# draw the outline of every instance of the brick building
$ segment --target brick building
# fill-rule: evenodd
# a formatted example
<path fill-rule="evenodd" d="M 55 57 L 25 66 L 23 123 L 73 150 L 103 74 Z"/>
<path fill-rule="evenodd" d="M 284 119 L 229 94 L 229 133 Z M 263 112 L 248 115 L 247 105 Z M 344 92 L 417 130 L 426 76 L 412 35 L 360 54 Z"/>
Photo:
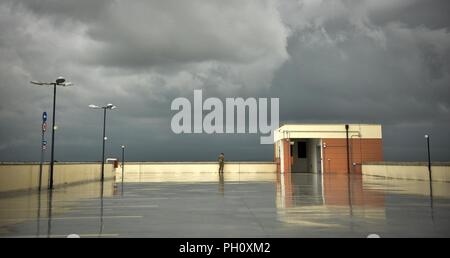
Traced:
<path fill-rule="evenodd" d="M 368 124 L 287 124 L 277 129 L 274 134 L 275 148 L 275 160 L 278 164 L 278 172 L 331 173 L 361 173 L 361 163 L 368 161 L 383 161 L 382 138 L 382 130 L 381 125 Z"/>

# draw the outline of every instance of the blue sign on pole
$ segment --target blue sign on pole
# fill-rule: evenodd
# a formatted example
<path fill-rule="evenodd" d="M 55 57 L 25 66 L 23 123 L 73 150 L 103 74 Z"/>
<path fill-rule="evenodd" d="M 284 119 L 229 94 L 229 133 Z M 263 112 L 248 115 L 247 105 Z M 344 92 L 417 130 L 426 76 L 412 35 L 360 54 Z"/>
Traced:
<path fill-rule="evenodd" d="M 45 122 L 47 121 L 47 113 L 45 112 L 43 112 L 42 118 L 44 123 Z"/>

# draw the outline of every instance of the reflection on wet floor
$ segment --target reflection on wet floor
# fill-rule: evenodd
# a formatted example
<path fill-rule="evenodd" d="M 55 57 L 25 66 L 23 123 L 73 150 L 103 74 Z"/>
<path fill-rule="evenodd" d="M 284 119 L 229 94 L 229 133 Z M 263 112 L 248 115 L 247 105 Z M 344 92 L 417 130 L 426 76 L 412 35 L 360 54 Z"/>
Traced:
<path fill-rule="evenodd" d="M 76 204 L 84 199 L 98 198 L 102 202 L 105 190 L 108 196 L 112 196 L 115 192 L 114 181 L 107 181 L 103 184 L 96 182 L 86 183 L 73 186 L 60 187 L 52 191 L 45 190 L 32 192 L 26 192 L 0 195 L 0 236 L 8 236 L 15 233 L 15 225 L 26 222 L 35 221 L 36 230 L 35 237 L 48 237 L 52 235 L 52 222 L 55 220 L 60 220 L 62 216 L 68 212 L 75 211 L 80 208 Z M 96 217 L 101 218 L 103 214 L 99 213 Z M 29 236 L 34 236 L 31 233 Z"/>
<path fill-rule="evenodd" d="M 363 188 L 362 179 L 360 176 L 349 177 L 345 175 L 334 175 L 314 176 L 299 174 L 294 176 L 288 175 L 279 175 L 280 184 L 277 193 L 278 218 L 283 222 L 300 225 L 327 228 L 334 228 L 334 230 L 348 229 L 348 227 L 353 227 L 352 223 L 357 220 L 363 220 L 368 223 L 378 222 L 385 219 L 384 206 L 384 196 L 381 192 L 371 191 L 367 191 Z M 348 223 L 341 222 L 348 220 Z"/>
<path fill-rule="evenodd" d="M 58 188 L 53 191 L 0 195 L 0 237 L 64 237 L 70 234 L 78 234 L 82 237 L 364 237 L 374 233 L 384 237 L 450 237 L 450 183 L 435 182 L 431 185 L 424 181 L 389 179 L 357 175 L 286 174 L 258 173 L 234 173 L 229 174 L 205 173 L 156 173 L 142 178 L 137 182 L 115 183 L 109 180 L 103 184 L 98 182 Z"/>

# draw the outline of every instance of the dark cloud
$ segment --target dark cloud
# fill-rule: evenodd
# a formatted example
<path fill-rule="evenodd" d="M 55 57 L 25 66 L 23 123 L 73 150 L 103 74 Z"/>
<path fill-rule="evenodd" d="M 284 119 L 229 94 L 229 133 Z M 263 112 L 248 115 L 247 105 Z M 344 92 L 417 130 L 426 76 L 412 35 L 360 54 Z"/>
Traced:
<path fill-rule="evenodd" d="M 419 13 L 422 4 L 398 1 L 394 3 L 376 3 L 368 1 L 354 6 L 347 2 L 330 4 L 323 2 L 319 6 L 309 5 L 298 6 L 298 13 L 307 12 L 313 18 L 289 20 L 289 16 L 285 18 L 287 23 L 295 29 L 288 42 L 288 52 L 291 57 L 277 72 L 272 85 L 272 94 L 278 94 L 282 100 L 281 111 L 282 120 L 306 122 L 350 122 L 383 123 L 385 135 L 385 158 L 400 160 L 422 160 L 426 158 L 423 154 L 423 134 L 433 132 L 436 137 L 434 148 L 438 150 L 434 157 L 446 161 L 450 153 L 446 143 L 448 139 L 447 132 L 450 128 L 450 76 L 449 56 L 450 52 L 450 35 L 447 24 L 445 28 L 434 26 L 433 17 L 429 16 L 431 27 L 426 27 L 427 23 L 417 26 L 393 19 L 377 24 L 372 18 L 392 9 L 402 12 L 416 6 Z M 424 8 L 423 12 L 426 12 L 434 8 Z M 328 12 L 333 15 L 322 16 Z M 290 7 L 288 12 L 295 8 Z"/>
<path fill-rule="evenodd" d="M 75 1 L 71 0 L 57 0 L 59 1 L 51 0 L 4 0 L 12 7 L 20 9 L 20 8 L 24 7 L 35 15 L 45 17 L 53 20 L 57 23 L 66 20 L 74 20 L 84 22 L 95 22 L 100 17 L 109 6 L 115 2 L 114 0 L 79 0 Z"/>
<path fill-rule="evenodd" d="M 385 158 L 389 160 L 423 160 L 423 133 L 432 134 L 433 158 L 447 161 L 450 153 L 448 132 L 450 128 L 450 40 L 447 1 L 371 0 L 361 1 L 131 1 L 70 1 L 43 0 L 39 1 L 4 1 L 0 3 L 0 120 L 0 160 L 35 160 L 39 158 L 41 112 L 51 110 L 51 88 L 31 86 L 29 80 L 49 80 L 63 74 L 76 84 L 71 88 L 59 88 L 57 102 L 57 160 L 100 160 L 102 113 L 87 108 L 88 104 L 115 103 L 120 108 L 108 113 L 108 155 L 118 155 L 122 144 L 127 145 L 128 157 L 133 160 L 215 160 L 216 153 L 224 151 L 228 159 L 245 160 L 271 160 L 273 147 L 259 145 L 259 135 L 176 135 L 170 131 L 171 101 L 180 96 L 192 99 L 193 89 L 204 89 L 204 97 L 280 97 L 280 122 L 349 122 L 382 123 L 384 127 Z"/>
<path fill-rule="evenodd" d="M 415 0 L 413 1 L 403 1 L 402 5 L 398 5 L 390 8 L 376 9 L 369 12 L 369 17 L 377 24 L 384 25 L 393 21 L 406 24 L 410 27 L 417 27 L 424 26 L 430 29 L 435 29 L 448 28 L 450 21 L 450 3 L 446 0 Z"/>

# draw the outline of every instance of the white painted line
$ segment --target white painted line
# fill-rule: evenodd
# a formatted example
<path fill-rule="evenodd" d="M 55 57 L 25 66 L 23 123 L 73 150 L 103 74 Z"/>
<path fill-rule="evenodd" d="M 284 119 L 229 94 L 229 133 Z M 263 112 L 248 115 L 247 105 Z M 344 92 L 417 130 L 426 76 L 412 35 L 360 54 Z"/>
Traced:
<path fill-rule="evenodd" d="M 81 219 L 79 220 L 86 219 L 101 219 L 99 218 L 108 219 L 113 219 L 132 218 L 143 218 L 143 216 L 87 216 L 83 217 L 52 217 L 51 220 L 76 220 Z M 12 219 L 0 219 L 0 222 L 5 221 L 16 221 L 31 220 L 35 220 L 35 218 L 16 218 Z M 41 217 L 40 220 L 47 220 L 51 218 L 45 217 Z"/>
<path fill-rule="evenodd" d="M 116 237 L 120 235 L 118 234 L 103 234 L 94 233 L 90 234 L 76 234 L 79 235 L 81 237 Z M 34 235 L 28 235 L 10 236 L 1 236 L 0 238 L 47 238 L 48 236 L 43 234 L 38 236 Z M 67 235 L 51 235 L 48 237 L 53 238 L 66 238 L 69 234 Z"/>
<path fill-rule="evenodd" d="M 122 205 L 123 206 L 106 205 L 108 206 L 103 206 L 104 209 L 124 208 L 155 208 L 160 206 L 158 205 L 130 205 L 126 206 Z M 85 209 L 99 209 L 102 207 L 100 206 L 82 206 L 80 207 L 76 207 L 76 210 Z"/>

